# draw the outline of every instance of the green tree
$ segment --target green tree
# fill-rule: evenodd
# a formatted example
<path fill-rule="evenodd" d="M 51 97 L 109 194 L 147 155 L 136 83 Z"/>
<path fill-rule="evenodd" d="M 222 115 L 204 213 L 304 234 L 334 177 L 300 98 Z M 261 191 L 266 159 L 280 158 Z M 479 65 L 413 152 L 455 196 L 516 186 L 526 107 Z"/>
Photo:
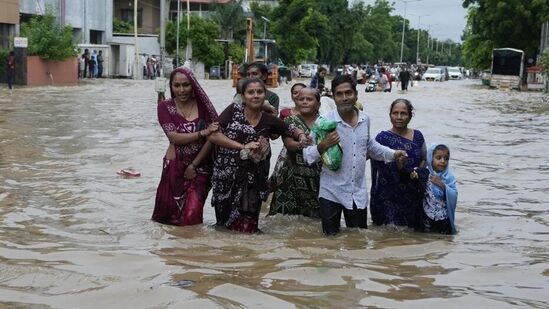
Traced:
<path fill-rule="evenodd" d="M 549 2 L 545 0 L 508 0 L 504 1 L 494 0 L 463 0 L 463 7 L 468 8 L 468 23 L 464 41 L 463 52 L 466 64 L 475 69 L 484 69 L 490 67 L 492 48 L 509 47 L 524 50 L 526 58 L 533 58 L 538 49 L 542 22 L 549 20 Z"/>
<path fill-rule="evenodd" d="M 367 13 L 365 17 L 363 29 L 364 37 L 374 46 L 372 54 L 369 58 L 370 61 L 384 60 L 387 61 L 396 61 L 400 51 L 400 40 L 395 40 L 394 33 L 394 24 L 400 21 L 400 25 L 402 25 L 402 18 L 398 17 L 395 19 L 391 18 L 391 12 L 395 9 L 385 0 L 378 0 L 372 5 L 367 7 Z"/>
<path fill-rule="evenodd" d="M 242 44 L 235 42 L 229 44 L 228 50 L 228 54 L 234 62 L 239 63 L 239 64 L 244 62 L 245 54 L 245 48 Z"/>
<path fill-rule="evenodd" d="M 285 63 L 292 64 L 297 64 L 303 61 L 315 59 L 319 41 L 317 37 L 323 33 L 328 31 L 328 18 L 314 8 L 314 0 L 282 0 L 273 12 L 272 23 L 272 29 L 279 46 L 281 55 Z"/>
<path fill-rule="evenodd" d="M 5 72 L 6 60 L 9 54 L 9 49 L 1 49 L 0 47 L 0 76 L 5 76 Z"/>
<path fill-rule="evenodd" d="M 254 26 L 253 30 L 255 38 L 263 38 L 265 29 L 265 38 L 272 38 L 272 34 L 271 26 L 268 22 L 261 18 L 263 16 L 272 21 L 273 7 L 267 4 L 262 4 L 258 2 L 251 2 L 250 9 L 253 14 L 254 20 Z"/>
<path fill-rule="evenodd" d="M 28 54 L 38 56 L 44 59 L 53 60 L 64 60 L 77 55 L 76 46 L 72 40 L 72 27 L 60 25 L 56 18 L 49 10 L 44 16 L 33 16 L 28 23 L 21 23 L 21 36 L 28 38 Z"/>
<path fill-rule="evenodd" d="M 124 21 L 118 18 L 114 17 L 113 20 L 113 32 L 116 33 L 131 33 L 133 30 L 133 26 L 130 22 Z"/>
<path fill-rule="evenodd" d="M 242 7 L 242 0 L 231 0 L 230 2 L 223 4 L 216 1 L 213 5 L 213 10 L 212 19 L 219 25 L 220 29 L 220 39 L 234 40 L 235 33 L 238 34 L 245 33 L 246 24 L 244 14 Z"/>
<path fill-rule="evenodd" d="M 187 24 L 186 20 L 182 20 L 180 24 L 180 34 L 179 38 L 180 48 L 180 55 L 184 54 L 187 42 L 187 38 L 190 33 L 190 38 L 192 42 L 193 52 L 193 58 L 198 60 L 204 63 L 207 69 L 214 65 L 218 65 L 224 61 L 224 55 L 223 46 L 215 40 L 219 38 L 219 32 L 218 25 L 213 21 L 203 19 L 197 16 L 191 15 L 190 28 L 188 32 L 187 28 Z M 168 53 L 175 54 L 176 50 L 176 35 L 177 31 L 176 23 L 169 21 L 166 26 L 166 49 Z"/>

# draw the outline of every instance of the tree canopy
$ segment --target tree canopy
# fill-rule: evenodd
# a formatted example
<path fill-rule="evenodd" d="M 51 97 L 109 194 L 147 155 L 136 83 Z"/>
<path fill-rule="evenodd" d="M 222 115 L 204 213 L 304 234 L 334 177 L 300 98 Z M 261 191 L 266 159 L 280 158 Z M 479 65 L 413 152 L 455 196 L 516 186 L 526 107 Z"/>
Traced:
<path fill-rule="evenodd" d="M 393 4 L 386 0 L 377 0 L 371 5 L 366 5 L 359 1 L 353 2 L 350 7 L 348 0 L 281 0 L 269 17 L 272 22 L 271 33 L 278 43 L 284 62 L 292 64 L 296 64 L 306 61 L 313 61 L 334 65 L 346 63 L 361 63 L 382 61 L 389 62 L 396 62 L 400 60 L 400 52 L 403 18 L 399 16 L 391 15 L 394 10 Z M 425 63 L 427 53 L 432 53 L 431 59 L 439 61 L 440 64 L 457 65 L 461 60 L 460 46 L 453 42 L 447 43 L 451 48 L 441 49 L 437 52 L 427 43 L 429 35 L 425 30 L 411 29 L 409 20 L 405 20 L 406 24 L 403 61 L 415 63 L 417 50 Z M 418 30 L 420 38 L 419 47 L 417 43 Z"/>
<path fill-rule="evenodd" d="M 374 4 L 366 5 L 360 1 L 354 1 L 350 6 L 348 0 L 280 0 L 277 7 L 251 2 L 250 7 L 254 24 L 254 38 L 276 39 L 280 56 L 284 63 L 292 65 L 310 61 L 335 66 L 341 64 L 356 64 L 375 63 L 379 61 L 390 62 L 398 62 L 400 58 L 401 38 L 403 21 L 405 25 L 405 35 L 403 61 L 415 64 L 417 52 L 424 64 L 429 57 L 429 62 L 438 64 L 457 65 L 461 63 L 461 45 L 450 41 L 439 41 L 436 45 L 428 31 L 410 28 L 410 22 L 397 15 L 393 15 L 394 5 L 387 0 L 376 0 Z M 205 45 L 199 47 L 206 50 L 210 49 L 211 55 L 194 51 L 193 56 L 206 63 L 219 63 L 218 55 L 222 54 L 222 48 L 218 50 L 219 44 L 213 43 L 216 38 L 230 41 L 227 53 L 232 56 L 233 60 L 240 61 L 243 54 L 246 36 L 245 27 L 245 15 L 241 8 L 242 0 L 233 0 L 226 4 L 215 3 L 211 19 L 202 26 L 193 21 L 199 18 L 194 16 L 190 27 L 198 26 L 207 28 L 192 31 L 191 37 L 207 35 L 208 40 L 202 41 Z M 167 50 L 172 53 L 175 49 L 175 23 L 167 23 Z M 186 22 L 182 26 L 180 43 L 183 48 L 186 43 Z M 193 49 L 197 49 L 198 38 L 193 40 Z M 211 24 L 215 24 L 218 30 L 216 37 L 214 29 Z M 215 61 L 203 61 L 212 57 Z M 419 46 L 417 39 L 419 33 Z"/>
<path fill-rule="evenodd" d="M 217 24 L 213 21 L 204 19 L 191 14 L 190 28 L 188 32 L 187 25 L 186 19 L 182 19 L 180 25 L 179 47 L 180 51 L 180 56 L 184 54 L 189 34 L 192 42 L 193 54 L 193 58 L 197 59 L 205 64 L 206 68 L 221 64 L 224 60 L 224 53 L 222 45 L 215 40 L 219 38 L 219 29 Z M 176 45 L 177 27 L 176 23 L 169 21 L 166 26 L 166 51 L 171 54 L 176 54 Z"/>
<path fill-rule="evenodd" d="M 538 51 L 541 28 L 542 23 L 549 20 L 549 2 L 545 0 L 508 0 L 504 1 L 494 0 L 463 0 L 463 7 L 468 8 L 467 27 L 463 36 L 463 52 L 466 65 L 479 70 L 489 68 L 490 66 L 492 49 L 506 47 L 524 50 L 526 58 L 534 59 Z"/>

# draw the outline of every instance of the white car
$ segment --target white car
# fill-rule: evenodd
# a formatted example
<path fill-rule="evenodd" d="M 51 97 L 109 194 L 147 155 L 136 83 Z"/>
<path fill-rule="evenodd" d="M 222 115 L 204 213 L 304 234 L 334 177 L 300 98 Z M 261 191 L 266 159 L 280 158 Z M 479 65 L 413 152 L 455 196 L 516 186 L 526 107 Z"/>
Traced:
<path fill-rule="evenodd" d="M 448 68 L 449 78 L 452 79 L 463 79 L 463 75 L 460 70 L 459 68 L 455 67 L 450 67 Z"/>
<path fill-rule="evenodd" d="M 423 75 L 422 79 L 425 81 L 439 81 L 441 82 L 445 80 L 445 75 L 442 70 L 443 69 L 437 68 L 429 68 Z"/>
<path fill-rule="evenodd" d="M 299 78 L 300 77 L 312 77 L 317 73 L 319 66 L 316 64 L 301 64 L 298 69 Z"/>

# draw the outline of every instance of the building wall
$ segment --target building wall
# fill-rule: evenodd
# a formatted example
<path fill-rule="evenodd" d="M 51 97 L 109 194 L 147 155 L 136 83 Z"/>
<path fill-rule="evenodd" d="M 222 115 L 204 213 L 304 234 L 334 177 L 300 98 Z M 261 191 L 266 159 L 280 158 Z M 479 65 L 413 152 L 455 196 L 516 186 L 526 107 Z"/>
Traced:
<path fill-rule="evenodd" d="M 51 8 L 54 13 L 62 24 L 69 25 L 74 28 L 75 38 L 79 35 L 79 43 L 90 43 L 92 38 L 89 32 L 93 31 L 102 36 L 97 44 L 106 44 L 112 37 L 112 14 L 113 0 L 20 0 L 20 12 L 24 14 L 43 15 L 47 8 Z"/>
<path fill-rule="evenodd" d="M 0 48 L 10 48 L 10 39 L 16 35 L 16 27 L 19 23 L 19 0 L 0 0 Z"/>
<path fill-rule="evenodd" d="M 0 0 L 0 23 L 8 24 L 12 24 L 14 25 L 19 23 L 19 0 Z"/>
<path fill-rule="evenodd" d="M 36 14 L 43 15 L 47 7 L 50 7 L 57 15 L 58 4 L 58 0 L 20 0 L 20 13 L 29 14 Z"/>
<path fill-rule="evenodd" d="M 140 18 L 138 20 L 138 33 L 145 34 L 157 34 L 160 24 L 160 1 L 156 0 L 140 0 L 138 3 L 138 9 Z M 114 10 L 113 14 L 119 19 L 131 22 L 133 26 L 133 10 L 134 1 L 130 0 L 114 0 Z M 130 12 L 130 20 L 123 17 L 123 11 Z"/>

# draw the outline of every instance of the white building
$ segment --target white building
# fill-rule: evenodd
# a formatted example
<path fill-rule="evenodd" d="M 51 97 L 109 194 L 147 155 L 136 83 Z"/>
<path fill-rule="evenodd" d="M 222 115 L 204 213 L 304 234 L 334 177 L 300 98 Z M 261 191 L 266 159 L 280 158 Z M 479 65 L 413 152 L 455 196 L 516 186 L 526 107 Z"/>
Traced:
<path fill-rule="evenodd" d="M 113 0 L 20 0 L 21 23 L 25 22 L 34 15 L 43 15 L 47 10 L 51 9 L 62 25 L 70 25 L 73 29 L 73 36 L 78 43 L 83 44 L 106 44 L 112 40 L 113 6 Z"/>

